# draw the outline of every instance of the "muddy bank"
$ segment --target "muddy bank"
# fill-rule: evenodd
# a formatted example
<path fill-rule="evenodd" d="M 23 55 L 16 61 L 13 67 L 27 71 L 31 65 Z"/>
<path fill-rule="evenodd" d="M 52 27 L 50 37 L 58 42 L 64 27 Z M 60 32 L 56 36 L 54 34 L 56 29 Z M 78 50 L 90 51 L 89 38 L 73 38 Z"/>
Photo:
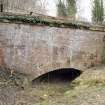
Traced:
<path fill-rule="evenodd" d="M 19 83 L 21 83 L 19 80 L 18 76 L 15 74 L 14 78 L 11 78 L 10 74 L 5 72 L 5 69 L 1 74 L 1 69 L 0 72 L 0 105 L 104 105 L 105 101 L 104 98 L 105 100 L 105 67 L 103 66 L 99 67 L 96 67 L 92 68 L 85 72 L 80 75 L 79 77 L 72 81 L 72 83 L 68 81 L 68 82 L 63 81 L 51 82 L 43 81 L 37 84 L 36 83 L 32 85 L 28 88 L 24 88 L 20 85 L 17 85 L 16 83 L 17 79 Z M 21 73 L 21 76 L 19 75 L 21 78 L 22 74 Z"/>
<path fill-rule="evenodd" d="M 64 93 L 71 88 L 70 87 L 71 78 L 67 78 L 68 80 L 69 81 L 65 81 L 66 79 L 65 75 L 67 75 L 67 73 L 66 72 L 64 76 L 60 75 L 63 73 L 58 74 L 60 73 L 56 72 L 58 73 L 50 73 L 49 78 L 46 77 L 48 76 L 47 74 L 41 77 L 37 78 L 38 81 L 39 78 L 39 81 L 35 82 L 36 80 L 34 80 L 31 84 L 27 84 L 30 85 L 30 86 L 26 88 L 24 83 L 24 79 L 27 78 L 27 75 L 21 73 L 15 72 L 11 75 L 11 70 L 6 68 L 1 68 L 0 71 L 0 105 L 50 105 L 50 103 L 53 105 L 57 104 L 64 105 L 67 101 L 65 97 L 64 98 Z M 64 81 L 60 81 L 65 78 L 65 80 Z M 49 81 L 45 81 L 48 79 L 49 79 Z M 74 71 L 74 74 L 72 76 L 76 73 Z M 77 76 L 80 74 L 76 74 Z M 42 80 L 43 77 L 43 82 Z M 72 72 L 73 74 L 73 71 Z M 61 78 L 62 77 L 64 78 Z"/>

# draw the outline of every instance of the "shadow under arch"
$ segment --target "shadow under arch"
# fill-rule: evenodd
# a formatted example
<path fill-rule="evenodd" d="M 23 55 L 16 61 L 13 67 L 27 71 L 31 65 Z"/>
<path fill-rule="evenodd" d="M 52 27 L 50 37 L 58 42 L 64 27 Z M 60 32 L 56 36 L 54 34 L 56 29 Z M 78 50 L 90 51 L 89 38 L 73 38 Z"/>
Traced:
<path fill-rule="evenodd" d="M 36 83 L 47 82 L 51 82 L 49 83 L 54 82 L 56 83 L 57 82 L 71 82 L 79 76 L 81 76 L 79 75 L 83 72 L 82 71 L 77 69 L 71 68 L 62 68 L 60 69 L 54 70 L 46 73 L 38 77 L 31 82 Z"/>

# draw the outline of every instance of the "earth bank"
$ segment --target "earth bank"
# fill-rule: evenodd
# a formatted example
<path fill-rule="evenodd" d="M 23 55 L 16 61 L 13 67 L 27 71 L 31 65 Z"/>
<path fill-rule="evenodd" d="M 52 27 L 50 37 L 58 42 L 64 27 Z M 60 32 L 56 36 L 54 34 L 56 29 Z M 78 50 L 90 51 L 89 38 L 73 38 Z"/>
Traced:
<path fill-rule="evenodd" d="M 89 69 L 84 72 L 77 78 L 72 82 L 64 82 L 60 81 L 54 82 L 41 82 L 37 84 L 30 84 L 30 87 L 24 88 L 22 84 L 23 84 L 23 77 L 26 77 L 26 75 L 20 73 L 16 73 L 13 77 L 11 77 L 9 72 L 4 70 L 0 70 L 0 105 L 104 105 L 105 103 L 105 67 L 103 66 L 99 66 L 101 67 L 96 67 Z"/>

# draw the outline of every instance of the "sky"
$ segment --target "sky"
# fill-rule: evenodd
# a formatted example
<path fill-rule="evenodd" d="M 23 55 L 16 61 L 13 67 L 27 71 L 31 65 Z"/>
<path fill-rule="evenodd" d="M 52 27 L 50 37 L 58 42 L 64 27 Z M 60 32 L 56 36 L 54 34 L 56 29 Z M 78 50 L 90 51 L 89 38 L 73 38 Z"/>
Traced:
<path fill-rule="evenodd" d="M 56 16 L 57 12 L 57 10 L 56 6 L 57 0 L 46 0 L 47 2 L 46 8 L 48 11 L 47 10 L 48 15 L 52 16 Z"/>
<path fill-rule="evenodd" d="M 92 10 L 91 11 L 92 7 L 91 3 L 92 5 L 92 0 L 77 0 L 77 5 L 76 3 L 77 7 L 77 15 L 79 19 L 80 17 L 80 21 L 81 19 L 85 21 L 85 20 L 91 22 Z"/>

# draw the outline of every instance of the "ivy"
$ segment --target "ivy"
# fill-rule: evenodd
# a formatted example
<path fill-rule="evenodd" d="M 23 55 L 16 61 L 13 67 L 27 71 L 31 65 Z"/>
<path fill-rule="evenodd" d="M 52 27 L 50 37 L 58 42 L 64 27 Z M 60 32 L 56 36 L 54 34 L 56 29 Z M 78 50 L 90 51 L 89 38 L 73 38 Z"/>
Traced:
<path fill-rule="evenodd" d="M 64 21 L 66 20 L 63 21 L 59 19 L 54 19 L 50 17 L 51 18 L 47 17 L 36 16 L 22 15 L 8 14 L 0 14 L 0 22 L 4 22 L 19 23 L 24 23 L 25 25 L 25 23 L 37 25 L 44 25 L 52 27 L 68 28 L 81 29 L 89 30 L 96 31 L 105 31 L 105 27 L 100 28 L 100 27 L 95 29 L 94 26 L 90 27 L 92 26 L 86 23 L 81 23 L 74 21 L 76 22 Z"/>

